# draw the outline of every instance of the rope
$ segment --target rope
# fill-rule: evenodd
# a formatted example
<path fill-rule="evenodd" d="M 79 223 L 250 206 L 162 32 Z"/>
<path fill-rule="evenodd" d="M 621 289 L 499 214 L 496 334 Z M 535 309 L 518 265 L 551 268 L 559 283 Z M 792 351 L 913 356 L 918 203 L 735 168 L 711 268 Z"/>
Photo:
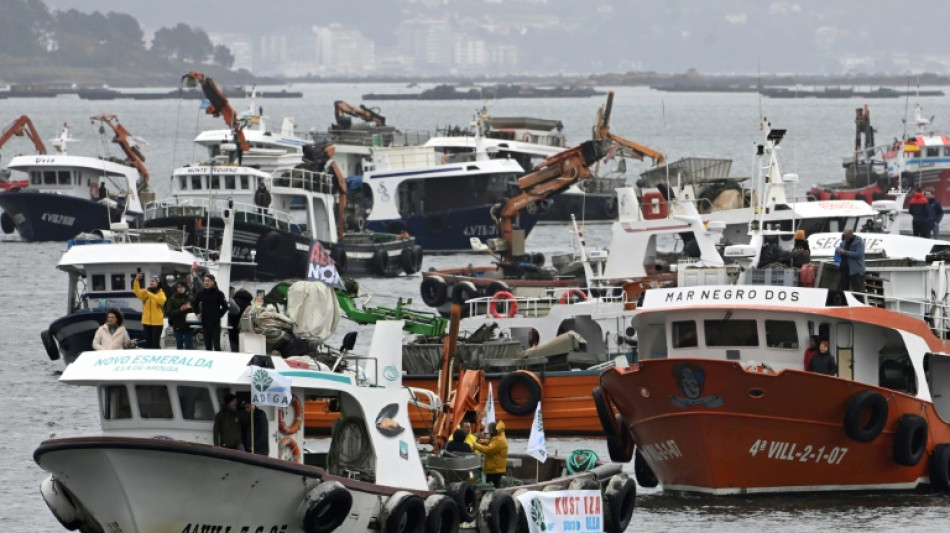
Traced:
<path fill-rule="evenodd" d="M 566 464 L 567 470 L 570 475 L 589 471 L 595 466 L 599 456 L 592 450 L 588 449 L 578 449 L 571 452 L 567 459 Z"/>

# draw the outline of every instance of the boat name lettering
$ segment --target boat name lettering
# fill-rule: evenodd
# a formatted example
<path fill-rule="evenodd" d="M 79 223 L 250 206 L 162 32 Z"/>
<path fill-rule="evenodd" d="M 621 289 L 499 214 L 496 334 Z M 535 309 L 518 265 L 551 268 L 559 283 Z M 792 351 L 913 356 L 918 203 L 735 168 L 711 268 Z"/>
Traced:
<path fill-rule="evenodd" d="M 711 300 L 744 300 L 748 301 L 757 300 L 798 302 L 800 293 L 796 290 L 750 289 L 704 289 L 702 290 L 685 290 L 668 292 L 665 297 L 665 302 L 681 302 Z"/>
<path fill-rule="evenodd" d="M 840 237 L 829 237 L 825 238 L 820 238 L 815 240 L 815 249 L 832 250 L 838 247 L 841 241 Z M 864 238 L 865 250 L 873 250 L 882 249 L 884 245 L 884 239 L 878 238 Z"/>
<path fill-rule="evenodd" d="M 683 457 L 682 453 L 673 439 L 670 439 L 663 442 L 643 445 L 640 449 L 642 453 L 655 462 L 660 462 Z"/>
<path fill-rule="evenodd" d="M 115 366 L 114 371 L 135 371 L 147 370 L 176 372 L 181 367 L 212 368 L 213 360 L 197 357 L 189 357 L 170 355 L 137 355 L 133 356 L 111 356 L 101 358 L 95 362 L 94 366 L 100 367 L 109 366 Z"/>
<path fill-rule="evenodd" d="M 188 523 L 181 533 L 286 533 L 288 526 L 287 524 L 270 526 L 235 526 L 216 524 Z"/>
<path fill-rule="evenodd" d="M 232 258 L 237 258 L 243 260 L 251 260 L 251 248 L 244 246 L 234 246 L 232 249 Z"/>
<path fill-rule="evenodd" d="M 40 164 L 54 163 L 55 162 L 55 158 L 51 157 L 38 157 L 35 159 L 35 163 Z"/>
<path fill-rule="evenodd" d="M 44 212 L 41 216 L 41 220 L 55 224 L 63 225 L 68 226 L 73 226 L 75 222 L 75 217 L 69 216 L 53 213 L 46 213 Z"/>
<path fill-rule="evenodd" d="M 769 459 L 789 461 L 796 461 L 805 463 L 812 462 L 818 464 L 840 465 L 848 451 L 848 447 L 830 446 L 818 446 L 810 444 L 803 445 L 794 442 L 772 441 L 765 439 L 758 439 L 749 450 L 750 455 L 754 457 L 761 453 L 765 457 Z"/>
<path fill-rule="evenodd" d="M 480 225 L 475 225 L 467 226 L 463 229 L 463 233 L 466 237 L 481 236 L 496 236 L 498 233 L 496 225 L 482 224 Z"/>

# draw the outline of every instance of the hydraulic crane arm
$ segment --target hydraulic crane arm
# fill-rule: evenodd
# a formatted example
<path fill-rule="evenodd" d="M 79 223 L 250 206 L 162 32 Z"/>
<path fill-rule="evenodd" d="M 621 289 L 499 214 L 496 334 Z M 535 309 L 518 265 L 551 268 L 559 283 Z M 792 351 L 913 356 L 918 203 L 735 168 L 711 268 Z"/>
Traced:
<path fill-rule="evenodd" d="M 607 105 L 598 109 L 597 123 L 594 128 L 593 139 L 608 139 L 619 145 L 621 154 L 625 157 L 629 157 L 637 159 L 641 161 L 648 157 L 654 160 L 654 165 L 661 165 L 665 163 L 665 158 L 664 154 L 652 148 L 621 137 L 610 132 L 609 124 L 614 94 L 611 90 L 608 94 Z"/>
<path fill-rule="evenodd" d="M 334 176 L 336 181 L 339 192 L 339 197 L 337 209 L 337 232 L 338 240 L 342 241 L 345 231 L 345 213 L 347 201 L 347 187 L 345 178 L 342 172 L 333 158 L 335 147 L 331 145 L 324 149 L 328 159 L 327 167 Z"/>
<path fill-rule="evenodd" d="M 115 135 L 111 141 L 120 146 L 127 159 L 138 171 L 141 178 L 137 185 L 138 193 L 149 192 L 149 174 L 144 164 L 145 157 L 136 144 L 131 134 L 119 123 L 117 115 L 111 114 L 102 114 L 89 117 L 91 121 L 99 121 L 109 126 L 113 131 Z"/>
<path fill-rule="evenodd" d="M 200 72 L 192 71 L 181 77 L 188 87 L 200 86 L 205 96 L 209 100 L 210 104 L 205 113 L 217 117 L 221 117 L 232 131 L 239 148 L 243 152 L 250 149 L 243 132 L 242 127 L 238 119 L 238 114 L 230 104 L 225 94 L 210 77 L 206 77 Z"/>
<path fill-rule="evenodd" d="M 22 115 L 5 128 L 0 135 L 0 149 L 14 136 L 26 136 L 34 145 L 38 154 L 46 154 L 46 148 L 30 119 L 27 115 Z"/>
<path fill-rule="evenodd" d="M 338 100 L 334 102 L 334 110 L 336 123 L 341 129 L 348 129 L 352 126 L 351 116 L 360 118 L 368 123 L 372 123 L 377 126 L 385 126 L 386 118 L 379 114 L 378 111 L 361 104 L 359 107 L 354 107 L 343 101 Z"/>

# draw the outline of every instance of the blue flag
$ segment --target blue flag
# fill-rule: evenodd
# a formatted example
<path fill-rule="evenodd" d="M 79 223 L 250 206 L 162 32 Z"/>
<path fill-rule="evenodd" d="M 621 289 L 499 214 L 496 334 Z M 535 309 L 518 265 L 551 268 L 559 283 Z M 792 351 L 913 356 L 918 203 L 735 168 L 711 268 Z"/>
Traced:
<path fill-rule="evenodd" d="M 211 104 L 210 100 L 206 99 L 202 99 L 200 103 L 199 109 L 202 110 L 206 110 L 209 106 L 210 108 Z"/>

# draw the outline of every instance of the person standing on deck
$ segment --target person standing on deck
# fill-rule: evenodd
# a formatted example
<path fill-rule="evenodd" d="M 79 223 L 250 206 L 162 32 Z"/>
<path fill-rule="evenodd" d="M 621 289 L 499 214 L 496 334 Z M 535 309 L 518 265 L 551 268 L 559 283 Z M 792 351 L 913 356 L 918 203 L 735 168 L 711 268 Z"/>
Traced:
<path fill-rule="evenodd" d="M 829 342 L 826 340 L 822 340 L 819 346 L 819 351 L 811 360 L 807 369 L 810 372 L 820 373 L 833 376 L 837 375 L 838 369 L 836 361 L 829 351 Z"/>
<path fill-rule="evenodd" d="M 503 421 L 491 422 L 488 427 L 490 438 L 487 442 L 483 439 L 476 443 L 473 447 L 475 451 L 484 454 L 484 463 L 483 468 L 486 480 L 497 488 L 501 487 L 501 479 L 507 470 L 508 443 L 505 434 L 505 425 Z"/>
<path fill-rule="evenodd" d="M 187 281 L 181 280 L 176 283 L 174 292 L 168 299 L 166 303 L 166 315 L 173 330 L 177 348 L 180 350 L 185 349 L 189 350 L 194 349 L 194 333 L 187 321 L 187 316 L 192 310 L 191 302 L 192 297 L 188 290 Z"/>
<path fill-rule="evenodd" d="M 267 213 L 267 209 L 270 205 L 272 199 L 271 194 L 263 181 L 259 181 L 257 189 L 254 198 L 255 204 L 258 208 L 258 213 L 261 217 L 261 221 L 262 223 Z"/>
<path fill-rule="evenodd" d="M 197 317 L 201 323 L 204 334 L 205 349 L 209 351 L 222 351 L 221 344 L 221 319 L 228 311 L 227 299 L 224 294 L 216 285 L 215 276 L 206 273 L 203 278 L 203 289 L 197 293 L 192 304 L 197 313 Z"/>
<path fill-rule="evenodd" d="M 912 231 L 914 236 L 929 238 L 933 223 L 931 216 L 931 210 L 927 199 L 922 192 L 918 185 L 910 199 L 908 206 L 908 211 L 912 217 Z"/>
<path fill-rule="evenodd" d="M 141 284 L 144 277 L 143 272 L 138 272 L 133 283 L 133 292 L 143 303 L 142 317 L 141 321 L 145 335 L 145 348 L 160 348 L 162 331 L 164 326 L 164 307 L 166 300 L 166 296 L 159 284 L 159 277 L 151 276 L 148 289 L 142 289 Z"/>
<path fill-rule="evenodd" d="M 939 239 L 939 226 L 943 216 L 943 207 L 935 197 L 932 189 L 928 189 L 925 194 L 928 202 L 928 206 L 930 210 L 931 228 L 932 239 Z"/>
<path fill-rule="evenodd" d="M 840 270 L 840 277 L 838 289 L 842 291 L 848 290 L 858 293 L 865 293 L 865 276 L 866 272 L 864 243 L 860 236 L 855 235 L 853 229 L 847 228 L 842 234 L 842 241 L 835 253 L 841 257 Z M 859 296 L 862 302 L 864 297 Z"/>

